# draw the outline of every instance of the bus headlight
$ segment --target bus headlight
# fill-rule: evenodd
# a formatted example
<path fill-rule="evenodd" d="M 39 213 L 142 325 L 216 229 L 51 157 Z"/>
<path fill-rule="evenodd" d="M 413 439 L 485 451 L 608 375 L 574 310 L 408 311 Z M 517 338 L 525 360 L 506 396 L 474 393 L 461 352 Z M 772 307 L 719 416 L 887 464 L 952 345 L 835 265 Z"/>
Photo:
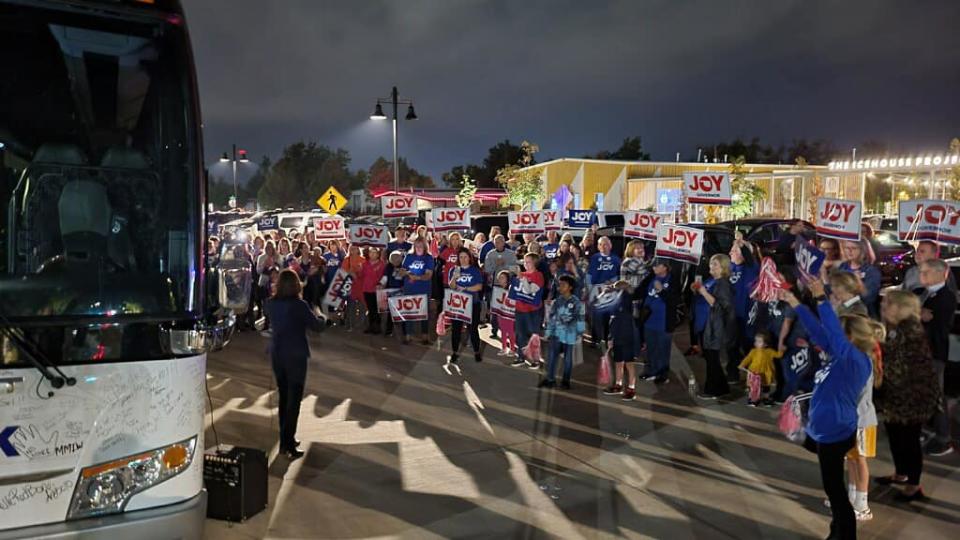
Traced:
<path fill-rule="evenodd" d="M 188 468 L 193 460 L 197 441 L 195 437 L 166 446 L 82 469 L 72 497 L 67 519 L 77 519 L 97 515 L 121 512 L 134 494 L 141 492 L 179 474 Z"/>

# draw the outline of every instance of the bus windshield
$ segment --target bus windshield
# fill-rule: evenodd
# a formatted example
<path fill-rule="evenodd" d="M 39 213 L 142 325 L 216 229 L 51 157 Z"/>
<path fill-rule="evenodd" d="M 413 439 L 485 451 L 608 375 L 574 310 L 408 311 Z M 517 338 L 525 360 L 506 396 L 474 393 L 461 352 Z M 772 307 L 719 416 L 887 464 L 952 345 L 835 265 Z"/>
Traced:
<path fill-rule="evenodd" d="M 185 31 L 177 17 L 112 18 L 91 16 L 81 11 L 56 11 L 0 3 L 0 169 L 0 308 L 7 319 L 24 323 L 32 319 L 92 317 L 180 318 L 200 311 L 200 243 L 201 223 L 199 163 L 191 62 Z"/>

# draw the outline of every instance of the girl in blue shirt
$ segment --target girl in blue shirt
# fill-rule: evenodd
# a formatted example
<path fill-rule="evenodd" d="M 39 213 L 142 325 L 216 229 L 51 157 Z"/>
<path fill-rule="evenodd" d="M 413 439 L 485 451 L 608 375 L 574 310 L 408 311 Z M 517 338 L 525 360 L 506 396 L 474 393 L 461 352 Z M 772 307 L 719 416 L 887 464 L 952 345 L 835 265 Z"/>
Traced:
<path fill-rule="evenodd" d="M 833 515 L 830 538 L 856 538 L 856 517 L 844 482 L 844 460 L 847 453 L 855 445 L 858 422 L 858 405 L 860 394 L 871 375 L 877 347 L 874 331 L 866 318 L 857 316 L 838 318 L 824 292 L 822 281 L 813 280 L 807 284 L 816 299 L 819 319 L 789 291 L 784 291 L 781 296 L 796 312 L 800 322 L 808 332 L 812 341 L 826 352 L 830 359 L 817 371 L 808 414 L 807 439 L 803 446 L 817 453 L 824 490 L 829 499 Z"/>
<path fill-rule="evenodd" d="M 472 300 L 472 315 L 470 323 L 465 323 L 459 320 L 451 320 L 451 337 L 452 353 L 448 360 L 451 364 L 458 361 L 461 336 L 465 325 L 467 325 L 476 362 L 481 362 L 482 358 L 478 328 L 480 316 L 480 295 L 484 283 L 482 273 L 474 261 L 469 249 L 462 247 L 458 250 L 458 265 L 450 269 L 447 278 L 449 288 L 462 292 L 470 293 Z"/>

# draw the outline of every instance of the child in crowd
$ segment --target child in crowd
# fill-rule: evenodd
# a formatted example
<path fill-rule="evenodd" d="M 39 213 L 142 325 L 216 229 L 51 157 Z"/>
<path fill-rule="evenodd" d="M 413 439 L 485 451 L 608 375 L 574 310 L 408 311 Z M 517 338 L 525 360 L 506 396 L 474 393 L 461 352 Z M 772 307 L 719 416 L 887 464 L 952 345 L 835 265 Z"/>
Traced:
<path fill-rule="evenodd" d="M 516 338 L 514 325 L 515 309 L 515 301 L 509 298 L 507 292 L 511 286 L 512 275 L 508 270 L 503 270 L 498 273 L 496 280 L 496 288 L 493 295 L 502 295 L 502 300 L 493 316 L 495 317 L 500 331 L 501 349 L 497 356 L 510 356 L 516 352 Z"/>
<path fill-rule="evenodd" d="M 848 496 L 853 506 L 857 522 L 871 520 L 873 516 L 868 504 L 869 469 L 867 458 L 873 458 L 876 454 L 876 433 L 878 421 L 873 399 L 873 389 L 879 387 L 882 381 L 882 364 L 880 343 L 885 342 L 885 327 L 877 321 L 861 316 L 863 320 L 867 321 L 878 343 L 874 354 L 870 356 L 872 367 L 872 371 L 858 398 L 857 408 L 858 420 L 855 445 L 846 455 L 848 478 Z"/>
<path fill-rule="evenodd" d="M 775 381 L 775 364 L 774 360 L 782 357 L 783 353 L 773 348 L 772 336 L 767 331 L 760 331 L 754 337 L 754 347 L 738 366 L 748 373 L 748 386 L 749 390 L 748 405 L 754 407 L 758 406 L 762 397 L 764 387 L 768 387 Z"/>
<path fill-rule="evenodd" d="M 550 388 L 555 386 L 555 372 L 556 364 L 561 353 L 564 355 L 564 367 L 561 385 L 562 389 L 569 389 L 573 363 L 574 346 L 585 329 L 585 311 L 582 301 L 572 294 L 576 283 L 571 276 L 564 275 L 558 278 L 558 284 L 559 296 L 555 299 L 547 321 L 545 336 L 550 340 L 549 356 L 545 378 L 538 386 Z"/>

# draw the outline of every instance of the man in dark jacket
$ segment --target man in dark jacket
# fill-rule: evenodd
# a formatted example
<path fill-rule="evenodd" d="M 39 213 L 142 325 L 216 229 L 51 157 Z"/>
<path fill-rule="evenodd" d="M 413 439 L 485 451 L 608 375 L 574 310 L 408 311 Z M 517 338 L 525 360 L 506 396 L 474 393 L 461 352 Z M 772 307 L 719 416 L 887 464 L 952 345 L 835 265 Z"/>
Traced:
<path fill-rule="evenodd" d="M 941 392 L 944 387 L 944 376 L 949 349 L 949 335 L 957 307 L 957 296 L 946 287 L 946 276 L 949 269 L 945 262 L 933 258 L 922 263 L 920 267 L 920 282 L 926 288 L 922 296 L 923 306 L 921 317 L 927 335 L 938 376 Z M 952 453 L 949 410 L 946 397 L 944 394 L 941 410 L 934 415 L 933 424 L 936 430 L 936 436 L 927 446 L 927 453 L 933 456 L 942 456 Z"/>
<path fill-rule="evenodd" d="M 680 298 L 679 288 L 671 277 L 669 261 L 658 257 L 652 264 L 653 276 L 649 281 L 642 311 L 644 341 L 647 347 L 647 364 L 643 380 L 651 380 L 658 384 L 668 381 L 670 359 L 672 352 L 672 335 L 677 323 L 677 311 Z"/>
<path fill-rule="evenodd" d="M 300 444 L 295 438 L 301 402 L 304 390 L 307 365 L 310 354 L 306 333 L 308 329 L 317 332 L 324 330 L 324 325 L 302 298 L 302 287 L 298 275 L 289 268 L 280 273 L 273 298 L 267 303 L 266 308 L 271 324 L 272 334 L 269 348 L 273 370 L 276 378 L 279 397 L 278 411 L 280 436 L 279 443 L 280 451 L 290 459 L 300 458 L 304 453 L 296 448 Z"/>

